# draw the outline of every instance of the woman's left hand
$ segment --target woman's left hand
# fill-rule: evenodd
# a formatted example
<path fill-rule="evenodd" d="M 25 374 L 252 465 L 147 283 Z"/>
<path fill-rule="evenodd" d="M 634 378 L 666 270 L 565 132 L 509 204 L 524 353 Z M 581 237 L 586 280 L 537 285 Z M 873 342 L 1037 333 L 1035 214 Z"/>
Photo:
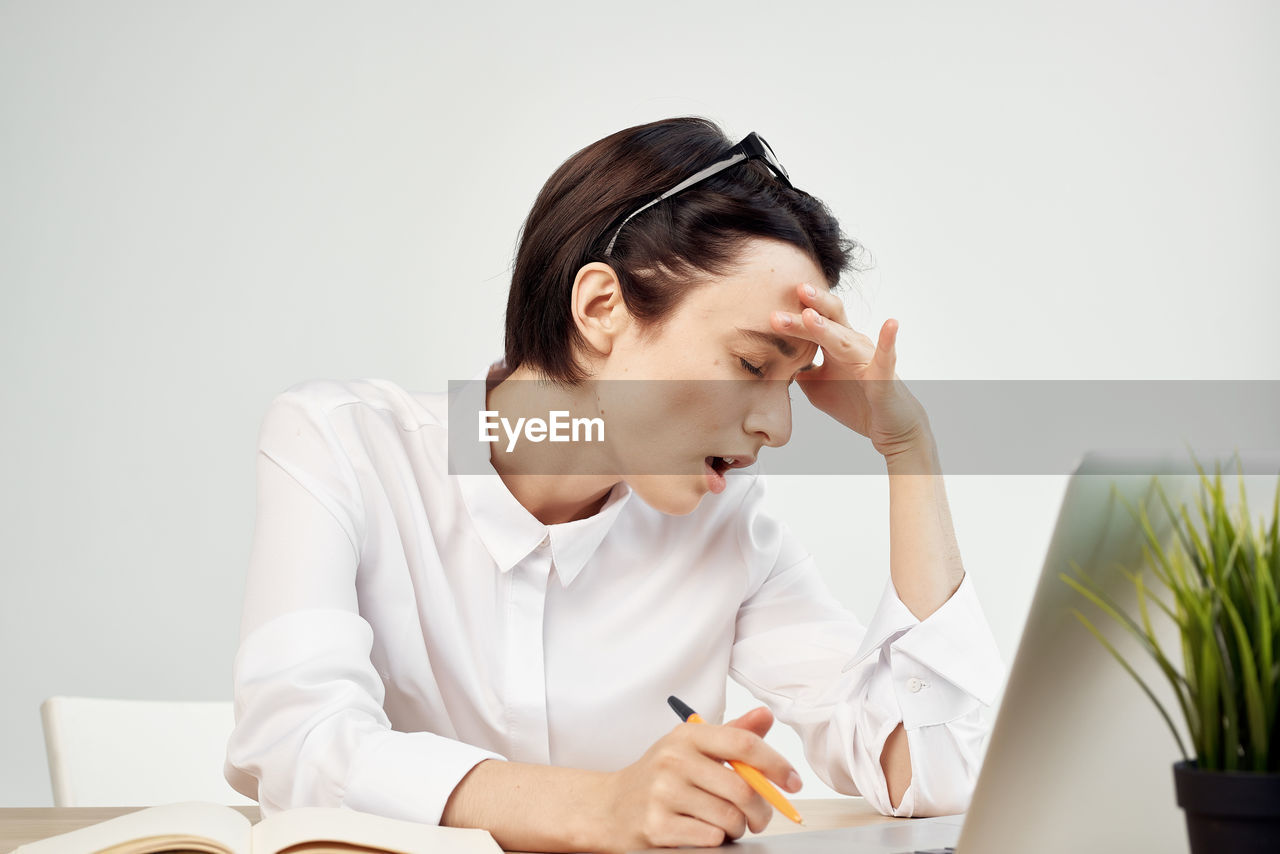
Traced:
<path fill-rule="evenodd" d="M 771 317 L 772 328 L 781 335 L 804 338 L 818 343 L 823 351 L 823 365 L 797 375 L 798 384 L 812 404 L 849 428 L 869 438 L 876 450 L 887 458 L 920 447 L 931 440 L 927 416 L 922 406 L 895 373 L 897 321 L 891 317 L 882 325 L 878 345 L 849 326 L 843 302 L 826 288 L 797 285 L 797 293 L 804 308 L 800 314 L 775 310 Z"/>

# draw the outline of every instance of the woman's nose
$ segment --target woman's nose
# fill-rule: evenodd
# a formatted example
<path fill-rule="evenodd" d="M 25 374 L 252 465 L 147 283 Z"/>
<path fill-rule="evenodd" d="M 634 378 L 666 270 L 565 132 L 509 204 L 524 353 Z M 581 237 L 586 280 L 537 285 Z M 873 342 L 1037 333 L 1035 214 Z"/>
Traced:
<path fill-rule="evenodd" d="M 765 446 L 776 447 L 784 445 L 790 440 L 792 425 L 790 399 L 788 391 L 789 381 L 767 381 L 768 388 L 763 389 L 762 393 L 754 398 L 752 406 L 744 422 L 744 427 L 748 433 L 761 435 Z"/>

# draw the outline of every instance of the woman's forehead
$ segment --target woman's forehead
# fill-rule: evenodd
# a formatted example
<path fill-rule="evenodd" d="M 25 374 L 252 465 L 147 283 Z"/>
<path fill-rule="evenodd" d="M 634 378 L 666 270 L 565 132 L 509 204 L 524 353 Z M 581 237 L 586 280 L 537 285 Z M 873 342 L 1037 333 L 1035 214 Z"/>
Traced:
<path fill-rule="evenodd" d="M 770 282 L 757 279 L 744 281 L 718 280 L 696 289 L 681 308 L 682 322 L 676 335 L 698 334 L 700 338 L 710 332 L 709 339 L 750 348 L 752 352 L 777 353 L 784 359 L 813 360 L 818 345 L 808 339 L 780 334 L 772 328 L 771 315 L 773 311 L 788 311 L 798 314 L 804 309 L 794 288 L 799 282 Z"/>
<path fill-rule="evenodd" d="M 782 310 L 798 313 L 804 308 L 797 293 L 797 285 L 808 283 L 822 291 L 828 288 L 820 270 L 797 249 L 791 252 L 749 256 L 744 264 L 728 275 L 715 278 L 692 291 L 689 303 L 707 314 L 714 313 L 720 316 L 758 317 L 767 324 L 769 311 Z"/>
<path fill-rule="evenodd" d="M 810 257 L 796 246 L 778 241 L 757 239 L 748 241 L 737 260 L 736 269 L 724 278 L 722 282 L 736 284 L 741 296 L 745 296 L 750 292 L 759 291 L 758 296 L 763 299 L 795 298 L 796 285 L 807 283 L 819 288 L 827 288 L 823 273 Z"/>

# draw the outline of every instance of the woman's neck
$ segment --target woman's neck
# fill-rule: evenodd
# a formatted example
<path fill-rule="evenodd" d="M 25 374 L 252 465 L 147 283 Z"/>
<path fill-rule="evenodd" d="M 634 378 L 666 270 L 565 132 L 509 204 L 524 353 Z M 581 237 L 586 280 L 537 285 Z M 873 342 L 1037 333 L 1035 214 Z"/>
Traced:
<path fill-rule="evenodd" d="M 608 454 L 604 443 L 531 441 L 510 442 L 500 429 L 490 451 L 491 464 L 516 500 L 543 524 L 556 524 L 590 517 L 598 513 L 606 502 L 613 487 L 622 478 L 609 473 Z M 502 380 L 486 392 L 486 410 L 495 411 L 510 424 L 522 423 L 518 419 L 538 418 L 547 420 L 552 411 L 568 411 L 576 417 L 592 414 L 595 404 L 586 387 L 568 388 L 540 380 L 534 372 L 520 366 L 506 375 L 491 370 L 490 382 L 502 376 Z"/>

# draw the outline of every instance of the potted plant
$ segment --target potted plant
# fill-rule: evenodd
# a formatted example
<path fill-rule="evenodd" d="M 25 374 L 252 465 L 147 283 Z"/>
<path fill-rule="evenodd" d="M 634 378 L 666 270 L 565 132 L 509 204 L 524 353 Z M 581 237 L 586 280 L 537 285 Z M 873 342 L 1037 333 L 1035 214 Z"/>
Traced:
<path fill-rule="evenodd" d="M 1166 549 L 1155 534 L 1145 506 L 1138 511 L 1113 488 L 1143 530 L 1143 566 L 1121 568 L 1136 590 L 1138 615 L 1128 613 L 1073 561 L 1073 574 L 1060 573 L 1060 578 L 1136 638 L 1171 685 L 1195 753 L 1192 759 L 1171 715 L 1147 684 L 1082 611 L 1074 615 L 1100 641 L 1153 701 L 1177 742 L 1184 759 L 1173 766 L 1177 803 L 1185 811 L 1191 850 L 1196 854 L 1280 852 L 1280 595 L 1280 549 L 1277 544 L 1280 515 L 1280 481 L 1268 521 L 1262 516 L 1255 528 L 1250 519 L 1238 454 L 1239 501 L 1232 507 L 1217 465 L 1212 482 L 1192 455 L 1199 478 L 1194 514 L 1186 505 L 1174 509 L 1158 480 L 1154 486 L 1175 533 Z M 1157 610 L 1175 623 L 1181 640 L 1181 669 L 1157 641 L 1151 618 Z M 1149 570 L 1156 583 L 1148 583 L 1145 570 Z"/>

